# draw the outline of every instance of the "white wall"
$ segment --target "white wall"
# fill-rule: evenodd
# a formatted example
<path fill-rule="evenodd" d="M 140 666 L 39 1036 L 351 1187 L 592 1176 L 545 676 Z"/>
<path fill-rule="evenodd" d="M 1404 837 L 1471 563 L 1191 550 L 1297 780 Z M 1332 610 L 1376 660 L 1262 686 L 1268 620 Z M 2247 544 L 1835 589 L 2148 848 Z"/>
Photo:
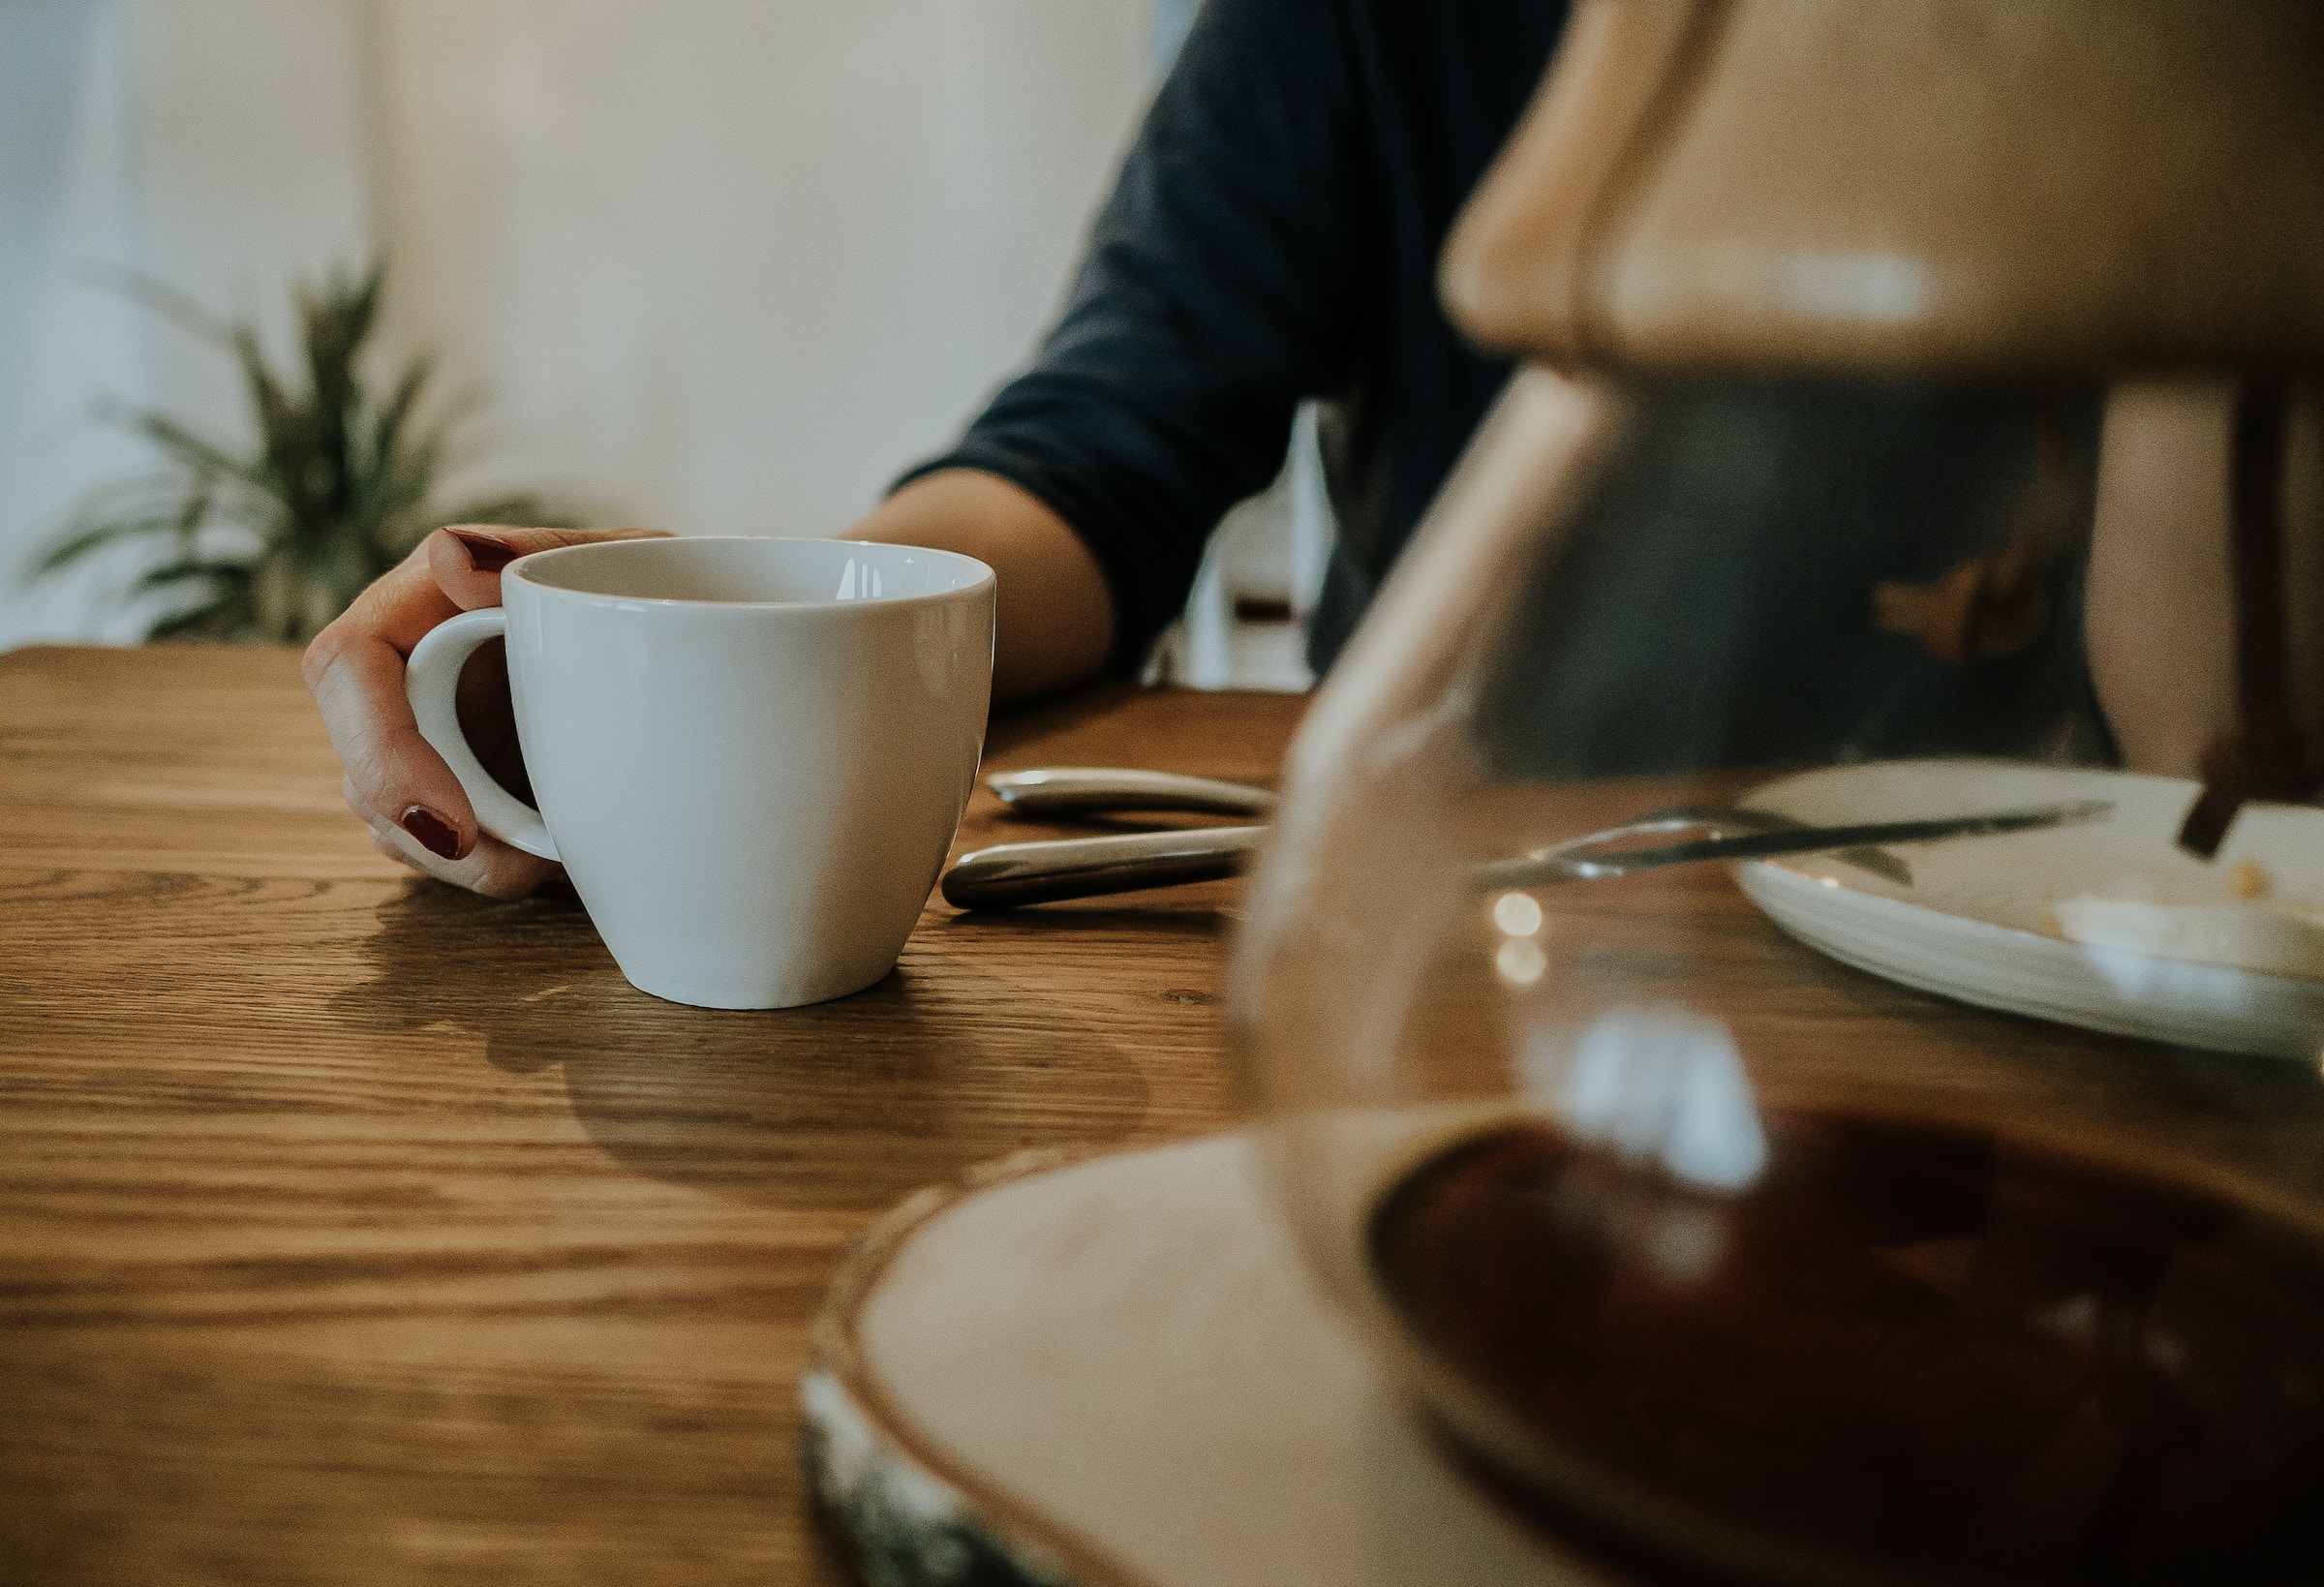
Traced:
<path fill-rule="evenodd" d="M 494 476 L 562 484 L 630 520 L 693 533 L 836 533 L 869 505 L 899 468 L 940 445 L 1029 348 L 1058 301 L 1069 265 L 1144 99 L 1147 15 L 1142 0 L 387 0 L 382 11 L 385 229 L 395 248 L 398 324 L 438 343 L 450 375 L 487 396 L 502 461 Z"/>
<path fill-rule="evenodd" d="M 242 440 L 237 383 L 230 362 L 90 277 L 104 267 L 148 270 L 223 310 L 260 320 L 284 346 L 290 278 L 368 252 L 365 39 L 361 0 L 7 0 L 0 4 L 0 648 L 41 637 L 130 639 L 143 630 L 138 613 L 123 609 L 105 588 L 136 571 L 119 565 L 79 579 L 27 586 L 21 568 L 92 485 L 149 468 L 151 452 L 93 415 L 101 395 L 162 407 L 225 439 Z"/>
<path fill-rule="evenodd" d="M 1031 349 L 1147 91 L 1146 0 L 5 0 L 0 27 L 0 647 L 39 637 L 128 637 L 135 626 L 86 581 L 23 594 L 15 570 L 88 486 L 138 466 L 144 454 L 87 416 L 100 391 L 154 401 L 225 435 L 238 428 L 230 369 L 148 316 L 84 284 L 90 263 L 136 263 L 224 308 L 280 319 L 290 280 L 389 244 L 393 338 L 440 351 L 449 383 L 482 399 L 480 482 L 563 487 L 617 518 L 700 533 L 834 533 L 871 503 L 894 471 L 939 445 Z"/>

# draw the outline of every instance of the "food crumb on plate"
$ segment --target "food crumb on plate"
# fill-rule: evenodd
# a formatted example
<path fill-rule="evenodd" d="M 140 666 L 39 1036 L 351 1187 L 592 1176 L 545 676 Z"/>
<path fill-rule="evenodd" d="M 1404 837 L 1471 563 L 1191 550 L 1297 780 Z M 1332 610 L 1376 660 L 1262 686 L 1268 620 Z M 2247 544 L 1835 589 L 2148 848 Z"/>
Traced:
<path fill-rule="evenodd" d="M 2248 859 L 2239 862 L 2228 869 L 2224 878 L 2227 895 L 2238 900 L 2254 900 L 2268 897 L 2273 890 L 2272 880 L 2266 869 L 2256 862 Z"/>

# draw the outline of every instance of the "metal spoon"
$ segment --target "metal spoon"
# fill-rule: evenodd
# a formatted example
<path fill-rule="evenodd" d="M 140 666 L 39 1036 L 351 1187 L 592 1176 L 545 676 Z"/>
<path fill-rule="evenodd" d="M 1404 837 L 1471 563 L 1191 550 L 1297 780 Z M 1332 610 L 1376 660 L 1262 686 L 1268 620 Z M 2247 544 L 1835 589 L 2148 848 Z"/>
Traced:
<path fill-rule="evenodd" d="M 1141 769 L 1062 767 L 1035 769 L 996 775 L 987 779 L 987 785 L 1014 814 L 1055 814 L 1121 811 L 1183 811 L 1263 817 L 1271 814 L 1275 797 L 1269 790 L 1235 782 Z"/>

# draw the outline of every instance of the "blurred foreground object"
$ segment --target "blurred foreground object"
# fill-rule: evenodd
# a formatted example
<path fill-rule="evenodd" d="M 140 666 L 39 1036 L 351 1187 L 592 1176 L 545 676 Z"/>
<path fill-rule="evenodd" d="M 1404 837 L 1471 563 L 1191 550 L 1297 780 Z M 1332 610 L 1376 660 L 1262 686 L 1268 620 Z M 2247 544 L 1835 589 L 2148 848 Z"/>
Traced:
<path fill-rule="evenodd" d="M 571 517 L 530 494 L 507 494 L 446 508 L 431 502 L 462 410 L 422 414 L 432 365 L 427 355 L 412 358 L 382 385 L 371 383 L 362 365 L 382 296 L 384 265 L 377 262 L 360 277 L 335 272 L 318 289 L 297 291 L 301 368 L 279 374 L 268 366 L 253 325 L 226 322 L 161 282 L 131 276 L 123 289 L 182 328 L 229 352 L 241 367 L 259 443 L 247 456 L 205 438 L 196 428 L 156 410 L 108 403 L 103 415 L 148 439 L 167 459 L 163 471 L 94 492 L 35 570 L 48 575 L 117 542 L 162 539 L 176 553 L 137 579 L 132 596 L 166 591 L 179 603 L 156 619 L 148 638 L 303 645 L 350 604 L 365 585 L 402 561 L 431 530 L 448 523 L 570 524 Z"/>
<path fill-rule="evenodd" d="M 2308 5 L 2118 1 L 1585 0 L 1540 100 L 1457 229 L 1444 275 L 1454 319 L 1521 366 L 1303 718 L 1243 906 L 1228 997 L 1253 1127 L 1240 1139 L 1064 1166 L 1019 1160 L 913 1199 L 871 1234 L 834 1291 L 803 1393 L 817 1485 L 879 1580 L 1114 1583 L 1727 1582 L 1780 1587 L 2275 1583 L 2309 1579 L 2324 1545 L 2324 883 L 2314 809 L 2233 809 L 2303 768 L 2284 686 L 2285 400 L 2322 353 L 2324 14 Z M 2238 728 L 2210 785 L 2087 765 L 2091 745 L 2040 730 L 2047 698 L 2081 693 L 2078 578 L 2103 393 L 2186 377 L 2230 393 L 2209 514 L 2168 520 L 2169 538 L 2234 562 Z M 1581 888 L 1483 866 L 1574 842 L 1644 809 L 1740 806 L 1765 825 L 1927 819 L 2063 800 L 2106 805 L 2101 820 L 1925 844 L 1604 876 Z M 1607 549 L 1643 550 L 1647 571 L 1595 610 L 1572 595 L 1620 565 Z M 1255 1206 L 1281 1208 L 1296 1259 Z M 1623 656 L 1639 629 L 1668 657 Z"/>
<path fill-rule="evenodd" d="M 1551 363 L 1678 373 L 1877 370 L 1959 376 L 2103 377 L 2314 368 L 2324 350 L 2324 11 L 2301 0 L 2105 4 L 2103 0 L 2009 0 L 1872 8 L 1843 0 L 1603 0 L 1579 6 L 1548 84 L 1450 241 L 1442 277 L 1452 314 L 1484 343 Z"/>
<path fill-rule="evenodd" d="M 2324 1478 L 2324 1007 L 2309 959 L 2242 951 L 2323 903 L 2305 827 L 2240 805 L 2312 791 L 2316 765 L 2291 712 L 2283 575 L 2287 393 L 2324 358 L 2324 12 L 2291 1 L 1975 0 L 1895 7 L 1828 0 L 1597 0 L 1579 6 L 1544 90 L 1452 233 L 1442 280 L 1456 323 L 1525 360 L 1302 723 L 1246 908 L 1232 998 L 1268 1172 L 1311 1265 L 1408 1397 L 1549 1540 L 1588 1540 L 1638 1578 L 1813 1584 L 2280 1582 L 2313 1572 Z M 1683 681 L 1710 753 L 1618 779 L 1571 748 L 1549 661 L 1572 651 L 1558 599 L 1606 539 L 1681 547 L 1655 600 L 1720 577 L 1804 626 L 1843 597 L 1891 644 L 1911 632 L 1976 680 L 1955 726 L 1975 732 L 2036 680 L 2033 658 L 2079 645 L 2065 536 L 2074 417 L 2119 382 L 2180 378 L 2233 382 L 2231 463 L 2209 487 L 2224 510 L 2176 533 L 2216 541 L 2234 568 L 2236 716 L 2194 784 L 2044 765 L 2051 743 L 1988 736 L 1899 748 L 1929 701 L 1836 687 L 1860 658 L 1822 639 L 1746 678 L 1731 644 Z M 1481 892 L 1479 864 L 1556 845 L 1655 803 L 1734 802 L 1813 822 L 1998 808 L 2061 776 L 2117 819 L 1908 850 L 1909 883 L 1826 859 L 1753 861 L 1728 881 L 1697 870 Z M 1948 450 L 1947 400 L 2011 401 L 2016 445 Z M 1796 504 L 1755 561 L 1720 562 L 1736 503 L 1759 491 Z M 1879 563 L 1970 527 L 1989 565 L 1932 578 Z M 2272 1074 L 2248 1059 L 2093 1032 L 2173 1037 L 2295 1059 Z M 2171 930 L 2093 931 L 2135 907 Z M 2129 797 L 2159 815 L 2125 843 Z M 1774 782 L 1751 765 L 1826 762 Z M 1857 423 L 1903 389 L 1893 425 Z"/>

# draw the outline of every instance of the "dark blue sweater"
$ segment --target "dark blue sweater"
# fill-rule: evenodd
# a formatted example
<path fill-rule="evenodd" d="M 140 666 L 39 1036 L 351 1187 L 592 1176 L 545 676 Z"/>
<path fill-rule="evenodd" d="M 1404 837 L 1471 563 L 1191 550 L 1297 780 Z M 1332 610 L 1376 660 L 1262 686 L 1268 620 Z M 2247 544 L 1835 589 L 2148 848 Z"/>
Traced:
<path fill-rule="evenodd" d="M 1208 0 L 1100 214 L 1068 306 L 1028 370 L 1004 386 L 953 450 L 905 475 L 965 466 L 1009 478 L 1058 511 L 1096 555 L 1116 602 L 1118 669 L 1131 671 L 1185 601 L 1208 536 L 1227 508 L 1275 475 L 1299 401 L 1321 398 L 1320 440 L 1338 537 L 1308 648 L 1320 671 L 1336 654 L 1507 377 L 1509 365 L 1467 347 L 1437 305 L 1435 264 L 1452 223 L 1539 84 L 1566 16 L 1563 0 Z M 2033 405 L 2016 392 L 1728 381 L 1672 389 L 1649 402 L 1634 443 L 1527 604 L 1496 718 L 1530 742 L 1520 758 L 1543 770 L 1607 773 L 1959 748 L 2053 750 L 2088 746 L 2074 591 L 2064 587 L 2053 642 L 2003 666 L 1949 667 L 1870 623 L 1870 588 L 1880 580 L 1928 581 L 2004 541 L 2031 448 Z"/>
<path fill-rule="evenodd" d="M 1281 466 L 1294 411 L 1302 397 L 1326 398 L 1321 436 L 1339 538 L 1311 646 L 1320 662 L 1333 656 L 1509 372 L 1464 345 L 1437 306 L 1433 272 L 1448 229 L 1542 78 L 1566 9 L 1554 0 L 1209 0 L 1156 98 L 1094 231 L 1070 302 L 1028 371 L 1003 388 L 954 451 L 913 472 L 965 466 L 1008 477 L 1053 507 L 1084 537 L 1105 571 L 1116 601 L 1119 664 L 1131 668 L 1184 603 L 1208 535 L 1228 506 L 1265 487 Z"/>

